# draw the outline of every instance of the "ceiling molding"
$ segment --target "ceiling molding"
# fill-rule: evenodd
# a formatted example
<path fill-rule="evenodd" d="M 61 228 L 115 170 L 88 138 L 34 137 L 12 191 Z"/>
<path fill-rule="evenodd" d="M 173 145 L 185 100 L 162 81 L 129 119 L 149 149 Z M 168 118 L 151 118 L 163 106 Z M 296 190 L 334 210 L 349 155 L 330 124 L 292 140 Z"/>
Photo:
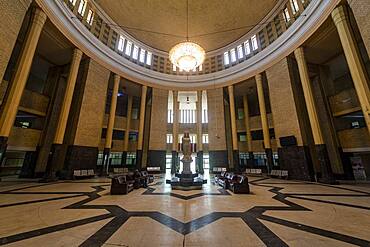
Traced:
<path fill-rule="evenodd" d="M 207 88 L 213 88 L 233 84 L 247 79 L 257 74 L 262 72 L 291 53 L 313 34 L 318 28 L 327 18 L 340 0 L 320 0 L 312 1 L 299 18 L 282 35 L 266 48 L 260 52 L 244 62 L 224 70 L 209 74 L 190 76 L 179 76 L 166 74 L 150 70 L 135 64 L 124 58 L 98 40 L 77 18 L 72 18 L 73 15 L 67 6 L 61 1 L 35 0 L 58 29 L 76 46 L 82 50 L 85 54 L 98 62 L 105 67 L 113 72 L 136 82 L 147 85 L 156 87 L 186 90 L 193 90 Z"/>

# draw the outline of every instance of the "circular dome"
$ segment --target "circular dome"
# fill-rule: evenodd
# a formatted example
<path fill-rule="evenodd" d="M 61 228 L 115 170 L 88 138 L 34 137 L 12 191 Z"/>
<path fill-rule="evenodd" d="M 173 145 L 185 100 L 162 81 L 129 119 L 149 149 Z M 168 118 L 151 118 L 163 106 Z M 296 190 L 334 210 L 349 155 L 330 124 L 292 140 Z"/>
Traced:
<path fill-rule="evenodd" d="M 183 41 L 187 35 L 187 0 L 127 0 L 123 1 L 115 0 L 95 0 L 96 3 L 121 27 L 135 38 L 148 45 L 156 49 L 167 52 L 174 46 Z M 189 38 L 194 42 L 200 45 L 207 52 L 221 48 L 238 39 L 249 31 L 265 17 L 275 6 L 278 0 L 215 0 L 209 1 L 189 0 Z"/>

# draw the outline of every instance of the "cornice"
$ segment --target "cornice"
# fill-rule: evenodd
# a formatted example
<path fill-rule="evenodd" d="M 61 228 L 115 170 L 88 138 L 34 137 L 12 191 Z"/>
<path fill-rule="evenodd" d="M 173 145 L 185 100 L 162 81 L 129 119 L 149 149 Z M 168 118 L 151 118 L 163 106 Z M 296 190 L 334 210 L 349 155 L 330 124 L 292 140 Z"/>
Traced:
<path fill-rule="evenodd" d="M 291 53 L 316 31 L 319 26 L 325 21 L 340 0 L 313 0 L 298 19 L 278 38 L 274 42 L 258 53 L 244 62 L 224 70 L 209 74 L 190 76 L 179 76 L 166 74 L 154 71 L 135 64 L 122 57 L 97 39 L 77 18 L 72 18 L 73 14 L 63 2 L 56 0 L 35 0 L 45 12 L 54 24 L 73 44 L 79 48 L 87 55 L 111 71 L 124 77 L 139 83 L 156 87 L 184 90 L 192 90 L 219 87 L 228 85 L 242 81 L 262 72 Z"/>

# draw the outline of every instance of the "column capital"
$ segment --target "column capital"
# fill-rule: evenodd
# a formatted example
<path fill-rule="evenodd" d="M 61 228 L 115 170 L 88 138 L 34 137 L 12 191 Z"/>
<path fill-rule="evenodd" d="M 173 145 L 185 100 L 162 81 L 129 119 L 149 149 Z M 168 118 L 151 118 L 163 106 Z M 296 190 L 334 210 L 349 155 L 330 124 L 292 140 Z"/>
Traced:
<path fill-rule="evenodd" d="M 73 58 L 76 58 L 81 59 L 83 54 L 83 53 L 80 49 L 76 48 L 74 48 L 73 51 Z"/>
<path fill-rule="evenodd" d="M 115 84 L 117 81 L 119 83 L 121 78 L 120 75 L 116 74 L 114 74 L 114 80 Z"/>
<path fill-rule="evenodd" d="M 334 24 L 337 25 L 342 22 L 348 19 L 348 12 L 344 5 L 339 5 L 333 10 L 331 14 Z"/>
<path fill-rule="evenodd" d="M 255 77 L 256 81 L 262 81 L 262 76 L 259 72 L 259 74 L 256 74 Z"/>
<path fill-rule="evenodd" d="M 294 52 L 294 54 L 297 60 L 305 59 L 304 58 L 304 49 L 301 45 L 301 47 L 298 47 Z"/>
<path fill-rule="evenodd" d="M 33 13 L 32 22 L 37 25 L 41 27 L 43 27 L 44 24 L 47 18 L 47 16 L 40 8 L 36 7 L 34 7 L 32 11 Z"/>

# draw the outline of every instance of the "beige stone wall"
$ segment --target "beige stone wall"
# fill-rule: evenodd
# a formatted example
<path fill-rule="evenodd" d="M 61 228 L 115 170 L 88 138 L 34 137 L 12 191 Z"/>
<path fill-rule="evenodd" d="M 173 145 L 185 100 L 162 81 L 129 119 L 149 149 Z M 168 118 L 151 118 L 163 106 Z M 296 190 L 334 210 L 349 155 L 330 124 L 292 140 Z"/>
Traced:
<path fill-rule="evenodd" d="M 360 128 L 358 129 L 351 129 L 343 130 L 338 132 L 338 137 L 342 148 L 346 151 L 345 149 L 355 149 L 357 148 L 364 149 L 364 148 L 368 150 L 370 149 L 370 139 L 369 134 L 366 128 Z M 368 138 L 363 138 L 366 137 Z"/>
<path fill-rule="evenodd" d="M 277 140 L 281 137 L 294 135 L 297 139 L 298 146 L 303 144 L 297 112 L 297 110 L 295 103 L 291 81 L 287 59 L 285 58 L 269 68 L 266 72 L 268 82 L 270 97 L 271 109 L 274 121 L 274 125 L 275 135 Z M 279 140 L 277 141 L 279 146 L 280 146 Z"/>
<path fill-rule="evenodd" d="M 249 119 L 251 131 L 260 130 L 262 130 L 261 116 L 253 116 Z M 239 119 L 236 121 L 237 125 L 237 130 L 238 132 L 242 132 L 245 131 L 245 123 L 244 119 Z M 274 128 L 274 125 L 272 115 L 273 114 L 269 113 L 268 112 L 267 117 L 269 128 Z"/>
<path fill-rule="evenodd" d="M 168 97 L 168 91 L 162 89 L 152 88 L 152 100 L 150 129 L 149 146 L 149 150 L 166 150 L 166 143 L 167 123 L 167 119 Z"/>
<path fill-rule="evenodd" d="M 101 132 L 105 109 L 105 103 L 110 71 L 106 69 L 91 59 L 90 59 L 82 101 L 74 140 L 73 144 L 83 146 L 98 147 L 101 137 Z"/>
<path fill-rule="evenodd" d="M 224 101 L 223 93 L 223 89 L 221 88 L 215 89 L 207 90 L 208 118 L 208 122 L 209 144 L 209 150 L 213 151 L 220 150 L 226 150 L 225 122 L 224 106 L 223 99 Z"/>
<path fill-rule="evenodd" d="M 13 127 L 10 134 L 8 142 L 8 150 L 22 150 L 35 151 L 40 139 L 41 134 L 41 130 L 29 129 L 14 127 Z"/>
<path fill-rule="evenodd" d="M 370 13 L 370 1 L 368 0 L 348 0 L 349 4 L 351 8 L 355 18 L 366 48 L 368 53 L 369 55 L 370 53 L 370 23 L 369 19 Z"/>
<path fill-rule="evenodd" d="M 17 37 L 23 21 L 25 15 L 29 6 L 32 1 L 30 0 L 0 0 L 0 14 L 1 18 L 0 25 L 0 45 L 1 49 L 0 56 L 0 82 L 1 82 L 8 63 L 14 47 Z"/>

